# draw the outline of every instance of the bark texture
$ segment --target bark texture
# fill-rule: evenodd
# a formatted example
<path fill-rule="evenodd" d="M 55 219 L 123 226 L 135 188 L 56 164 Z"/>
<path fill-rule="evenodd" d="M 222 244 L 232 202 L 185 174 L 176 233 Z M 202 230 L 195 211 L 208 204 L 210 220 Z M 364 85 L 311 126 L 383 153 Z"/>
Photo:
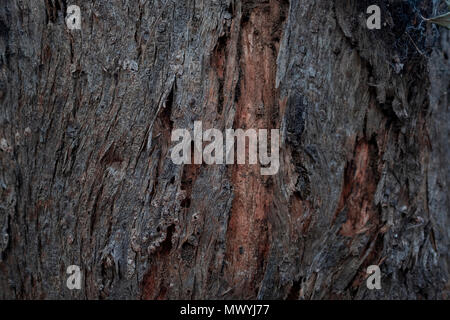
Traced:
<path fill-rule="evenodd" d="M 450 117 L 448 91 L 450 84 L 450 31 L 424 22 L 419 17 L 445 12 L 444 1 L 407 0 L 246 0 L 127 1 L 1 0 L 0 13 L 0 298 L 39 299 L 213 299 L 346 299 L 395 298 L 424 299 L 448 298 L 450 229 L 449 204 Z M 170 157 L 172 128 L 193 128 L 194 121 L 203 121 L 203 128 L 281 128 L 280 170 L 275 176 L 260 176 L 259 165 L 174 165 Z M 83 29 L 71 31 L 65 25 L 66 8 L 73 3 L 81 7 Z M 366 267 L 378 263 L 382 271 L 382 290 L 368 290 L 365 283 Z M 79 264 L 83 273 L 83 290 L 68 290 L 66 267 Z M 366 8 L 373 3 L 382 7 L 382 30 L 368 30 Z"/>

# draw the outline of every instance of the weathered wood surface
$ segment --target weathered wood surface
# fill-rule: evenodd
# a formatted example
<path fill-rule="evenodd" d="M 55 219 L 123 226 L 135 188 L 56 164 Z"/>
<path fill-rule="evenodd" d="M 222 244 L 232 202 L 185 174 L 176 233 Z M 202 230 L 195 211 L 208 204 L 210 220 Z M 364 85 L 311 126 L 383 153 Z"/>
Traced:
<path fill-rule="evenodd" d="M 0 15 L 0 298 L 57 298 L 206 299 L 253 298 L 336 299 L 400 298 L 423 299 L 448 298 L 450 222 L 449 209 L 450 112 L 448 99 L 450 39 L 449 30 L 419 21 L 418 13 L 428 17 L 446 10 L 442 1 L 239 0 L 131 1 L 1 0 Z M 171 129 L 192 128 L 194 120 L 201 120 L 206 128 L 281 128 L 281 165 L 277 176 L 261 176 L 257 165 L 174 165 L 169 156 Z M 365 10 L 371 3 L 380 5 L 385 24 L 381 30 L 367 30 Z M 82 7 L 82 31 L 69 31 L 63 21 L 68 4 Z M 370 291 L 365 286 L 366 267 L 378 263 L 382 271 L 382 289 Z M 83 270 L 83 290 L 66 289 L 66 267 L 75 264 Z"/>

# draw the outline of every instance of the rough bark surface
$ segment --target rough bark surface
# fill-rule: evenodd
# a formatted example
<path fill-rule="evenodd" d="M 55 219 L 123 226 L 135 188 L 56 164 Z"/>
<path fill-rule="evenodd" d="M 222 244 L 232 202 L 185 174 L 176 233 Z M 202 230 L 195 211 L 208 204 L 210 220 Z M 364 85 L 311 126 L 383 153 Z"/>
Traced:
<path fill-rule="evenodd" d="M 240 0 L 133 1 L 1 0 L 0 15 L 0 298 L 39 299 L 142 299 L 270 299 L 432 299 L 449 297 L 449 255 L 450 233 L 449 201 L 450 119 L 448 92 L 450 84 L 450 32 L 422 21 L 419 14 L 428 17 L 445 11 L 444 1 L 345 0 Z M 280 171 L 274 176 L 260 176 L 258 165 L 174 165 L 170 157 L 172 128 L 191 128 L 200 119 L 204 128 L 281 128 Z M 73 3 L 82 7 L 82 30 L 70 31 L 65 24 L 66 8 Z M 382 271 L 382 290 L 370 290 L 365 285 L 366 267 L 378 263 Z M 366 8 L 373 3 L 382 7 L 382 30 L 366 29 Z M 66 267 L 79 264 L 83 273 L 83 290 L 68 290 Z"/>

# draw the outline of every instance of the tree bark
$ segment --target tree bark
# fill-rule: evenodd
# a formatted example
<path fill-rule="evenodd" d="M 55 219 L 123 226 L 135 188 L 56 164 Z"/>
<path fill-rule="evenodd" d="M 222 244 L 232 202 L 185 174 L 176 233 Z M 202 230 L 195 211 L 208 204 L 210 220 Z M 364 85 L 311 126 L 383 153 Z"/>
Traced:
<path fill-rule="evenodd" d="M 3 0 L 0 9 L 0 298 L 35 299 L 395 299 L 448 299 L 450 223 L 449 208 L 450 113 L 448 100 L 450 39 L 449 30 L 421 20 L 446 11 L 444 1 L 399 0 L 279 0 L 129 1 Z M 281 133 L 280 168 L 275 176 L 261 176 L 258 165 L 175 165 L 170 158 L 171 132 L 177 128 L 193 128 L 194 121 L 202 121 L 204 128 L 279 128 Z M 67 6 L 74 4 L 81 7 L 82 30 L 69 30 L 65 22 Z M 382 30 L 368 30 L 366 8 L 374 3 L 382 8 Z M 382 290 L 369 290 L 366 286 L 366 267 L 380 265 Z M 82 276 L 82 290 L 68 290 L 66 267 L 80 265 Z"/>

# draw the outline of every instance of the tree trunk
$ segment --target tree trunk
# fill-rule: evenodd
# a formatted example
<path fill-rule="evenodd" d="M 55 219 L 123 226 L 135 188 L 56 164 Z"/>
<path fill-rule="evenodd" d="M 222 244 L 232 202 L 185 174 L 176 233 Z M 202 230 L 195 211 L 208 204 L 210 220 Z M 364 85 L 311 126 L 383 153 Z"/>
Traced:
<path fill-rule="evenodd" d="M 407 0 L 279 0 L 129 1 L 3 0 L 0 9 L 0 298 L 39 299 L 232 299 L 262 298 L 267 299 L 425 299 L 448 298 L 450 228 L 449 203 L 450 118 L 448 92 L 450 81 L 450 31 L 421 20 L 446 11 L 444 1 Z M 202 121 L 204 128 L 281 129 L 280 170 L 273 176 L 260 175 L 260 165 L 175 165 L 170 156 L 172 129 L 193 127 L 194 121 Z M 65 22 L 67 6 L 74 4 L 81 6 L 82 30 L 69 30 Z M 369 30 L 366 25 L 368 5 L 381 6 L 382 30 Z M 82 273 L 82 290 L 68 290 L 66 268 L 78 264 Z M 366 288 L 366 268 L 378 264 L 382 274 L 380 291 Z"/>

